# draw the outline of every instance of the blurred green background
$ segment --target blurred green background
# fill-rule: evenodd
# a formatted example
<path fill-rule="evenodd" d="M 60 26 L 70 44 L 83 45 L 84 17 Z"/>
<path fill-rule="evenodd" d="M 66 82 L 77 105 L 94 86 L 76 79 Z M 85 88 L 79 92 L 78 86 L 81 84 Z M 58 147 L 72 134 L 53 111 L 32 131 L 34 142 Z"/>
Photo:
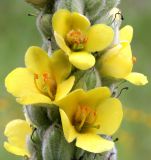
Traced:
<path fill-rule="evenodd" d="M 21 159 L 21 157 L 17 157 L 5 151 L 3 147 L 3 143 L 5 139 L 3 135 L 4 128 L 7 123 L 12 119 L 23 118 L 22 106 L 17 104 L 14 98 L 6 92 L 4 85 L 4 78 L 10 71 L 16 67 L 20 66 L 24 66 L 24 55 L 28 47 L 32 45 L 36 45 L 40 46 L 41 42 L 41 39 L 35 25 L 35 17 L 30 17 L 26 15 L 29 13 L 34 13 L 36 12 L 32 7 L 28 5 L 22 0 L 11 0 L 3 1 L 1 0 L 0 3 L 0 160 L 14 160 Z M 125 116 L 121 127 L 114 137 L 118 137 L 119 139 L 117 143 L 119 160 L 150 160 L 151 154 L 151 83 L 145 86 L 141 87 L 134 86 L 127 83 L 123 86 L 129 86 L 129 90 L 123 93 L 120 98 L 125 108 Z M 127 24 L 134 26 L 134 38 L 132 43 L 133 53 L 137 58 L 137 62 L 134 67 L 135 71 L 141 72 L 147 75 L 150 82 L 151 82 L 151 40 L 150 42 L 151 34 L 151 12 L 150 8 L 151 4 L 151 1 L 145 0 L 144 1 L 140 0 L 123 0 L 120 6 L 121 10 L 122 9 L 125 20 L 123 22 L 123 26 Z"/>

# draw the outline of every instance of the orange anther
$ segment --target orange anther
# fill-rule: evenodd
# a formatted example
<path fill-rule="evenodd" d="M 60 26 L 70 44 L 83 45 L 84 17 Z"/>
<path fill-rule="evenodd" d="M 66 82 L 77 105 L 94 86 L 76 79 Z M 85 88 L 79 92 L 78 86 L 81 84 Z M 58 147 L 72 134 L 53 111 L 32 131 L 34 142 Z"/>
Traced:
<path fill-rule="evenodd" d="M 80 48 L 81 50 L 81 46 L 83 49 L 85 42 L 86 44 L 87 39 L 86 35 L 82 33 L 82 31 L 78 29 L 74 30 L 69 31 L 67 35 L 66 34 L 66 39 L 67 41 L 71 48 L 72 46 L 74 50 L 75 48 L 75 50 Z"/>
<path fill-rule="evenodd" d="M 43 77 L 46 78 L 48 78 L 48 73 L 43 73 Z"/>
<path fill-rule="evenodd" d="M 39 78 L 38 74 L 35 73 L 34 75 L 34 79 L 38 79 Z"/>
<path fill-rule="evenodd" d="M 50 78 L 49 77 L 48 73 L 43 73 L 43 77 L 44 81 L 46 81 Z"/>

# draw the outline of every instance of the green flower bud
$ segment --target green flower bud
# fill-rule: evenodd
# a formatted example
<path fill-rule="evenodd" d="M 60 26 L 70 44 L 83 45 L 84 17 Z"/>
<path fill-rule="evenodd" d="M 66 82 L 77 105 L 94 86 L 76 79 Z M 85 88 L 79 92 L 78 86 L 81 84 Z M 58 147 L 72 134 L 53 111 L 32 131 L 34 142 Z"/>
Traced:
<path fill-rule="evenodd" d="M 47 108 L 39 106 L 32 106 L 28 105 L 30 106 L 26 106 L 24 110 L 26 116 L 33 125 L 37 127 L 42 126 L 48 126 L 50 125 L 50 121 L 47 115 Z"/>
<path fill-rule="evenodd" d="M 42 154 L 43 160 L 72 160 L 74 155 L 74 147 L 73 143 L 69 143 L 65 140 L 62 129 L 57 127 L 54 125 L 47 129 L 47 131 L 45 133 L 44 138 L 42 144 Z"/>
<path fill-rule="evenodd" d="M 39 27 L 46 39 L 47 39 L 51 38 L 53 34 L 52 31 L 51 23 L 52 15 L 50 14 L 43 14 L 40 19 L 39 22 Z"/>
<path fill-rule="evenodd" d="M 26 0 L 27 3 L 31 3 L 33 5 L 37 8 L 42 8 L 47 4 L 47 0 Z"/>

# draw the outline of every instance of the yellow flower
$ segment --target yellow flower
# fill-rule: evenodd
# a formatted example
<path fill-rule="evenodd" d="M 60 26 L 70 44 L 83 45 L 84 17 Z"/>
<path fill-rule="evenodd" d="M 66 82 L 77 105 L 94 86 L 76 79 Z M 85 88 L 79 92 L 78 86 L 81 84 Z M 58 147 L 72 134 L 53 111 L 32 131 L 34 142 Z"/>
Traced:
<path fill-rule="evenodd" d="M 61 100 L 61 101 L 57 102 L 57 104 L 60 108 L 61 119 L 64 133 L 66 139 L 69 143 L 76 139 L 76 146 L 81 148 L 87 151 L 95 153 L 99 153 L 110 150 L 113 148 L 114 144 L 113 142 L 105 139 L 100 136 L 101 135 L 111 135 L 118 129 L 122 119 L 123 113 L 121 104 L 119 100 L 115 98 L 111 98 L 110 95 L 111 96 L 110 90 L 106 87 L 100 87 L 86 92 L 81 89 L 76 90 Z"/>
<path fill-rule="evenodd" d="M 76 12 L 69 12 L 71 11 L 60 9 L 62 10 L 59 10 L 53 15 L 52 22 L 54 33 L 55 38 L 58 45 L 69 57 L 69 61 L 76 67 L 82 70 L 85 70 L 92 67 L 95 63 L 95 58 L 89 53 L 93 52 L 100 51 L 108 47 L 111 43 L 113 39 L 114 32 L 113 32 L 112 28 L 104 24 L 96 24 L 90 27 L 90 23 L 88 19 L 84 16 Z"/>
<path fill-rule="evenodd" d="M 110 49 L 102 56 L 98 62 L 100 68 L 99 69 L 102 76 L 107 76 L 112 77 L 118 79 L 124 79 L 136 85 L 144 85 L 147 83 L 148 83 L 147 77 L 140 73 L 132 72 L 133 65 L 136 61 L 136 59 L 132 54 L 130 43 L 132 39 L 133 33 L 133 28 L 130 26 L 126 26 L 120 30 L 120 44 L 117 45 Z"/>
<path fill-rule="evenodd" d="M 8 142 L 4 142 L 4 147 L 7 151 L 16 155 L 23 156 L 28 156 L 28 157 L 30 156 L 29 152 L 27 148 L 27 137 L 31 135 L 32 131 L 32 130 L 29 124 L 24 120 L 17 119 L 12 121 L 7 124 L 4 132 L 5 136 L 8 138 Z"/>
<path fill-rule="evenodd" d="M 48 104 L 58 100 L 64 97 L 71 89 L 74 83 L 74 77 L 72 76 L 67 79 L 66 79 L 69 75 L 71 70 L 71 66 L 66 55 L 62 54 L 62 51 L 60 50 L 53 53 L 52 57 L 48 57 L 47 53 L 40 48 L 39 47 L 35 47 L 33 46 L 28 49 L 26 54 L 25 56 L 25 60 L 26 68 L 17 68 L 14 70 L 6 77 L 5 82 L 6 87 L 8 91 L 12 94 L 17 97 L 17 101 L 22 104 L 28 105 L 29 104 L 44 103 Z"/>

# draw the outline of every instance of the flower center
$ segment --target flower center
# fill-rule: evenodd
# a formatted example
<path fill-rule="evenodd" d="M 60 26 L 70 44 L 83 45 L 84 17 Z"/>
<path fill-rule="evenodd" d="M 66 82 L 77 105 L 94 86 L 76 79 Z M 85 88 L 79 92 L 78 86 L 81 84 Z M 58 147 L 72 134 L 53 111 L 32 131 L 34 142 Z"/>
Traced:
<path fill-rule="evenodd" d="M 55 82 L 54 78 L 51 77 L 49 73 L 43 73 L 42 75 L 40 74 L 36 74 L 35 72 L 34 77 L 34 82 L 37 89 L 40 93 L 45 95 L 51 98 L 51 100 L 54 100 L 55 99 L 56 89 L 57 88 L 56 81 Z"/>
<path fill-rule="evenodd" d="M 87 39 L 86 35 L 81 32 L 82 31 L 78 29 L 76 30 L 72 29 L 74 30 L 69 31 L 66 36 L 66 41 L 69 46 L 72 50 L 77 51 L 84 49 L 84 47 L 87 41 Z"/>
<path fill-rule="evenodd" d="M 90 128 L 95 128 L 99 129 L 100 127 L 100 125 L 94 125 L 96 118 L 96 111 L 95 111 L 91 108 L 87 106 L 83 105 L 79 105 L 74 116 L 73 123 L 77 131 L 81 132 L 82 131 L 85 129 Z"/>

